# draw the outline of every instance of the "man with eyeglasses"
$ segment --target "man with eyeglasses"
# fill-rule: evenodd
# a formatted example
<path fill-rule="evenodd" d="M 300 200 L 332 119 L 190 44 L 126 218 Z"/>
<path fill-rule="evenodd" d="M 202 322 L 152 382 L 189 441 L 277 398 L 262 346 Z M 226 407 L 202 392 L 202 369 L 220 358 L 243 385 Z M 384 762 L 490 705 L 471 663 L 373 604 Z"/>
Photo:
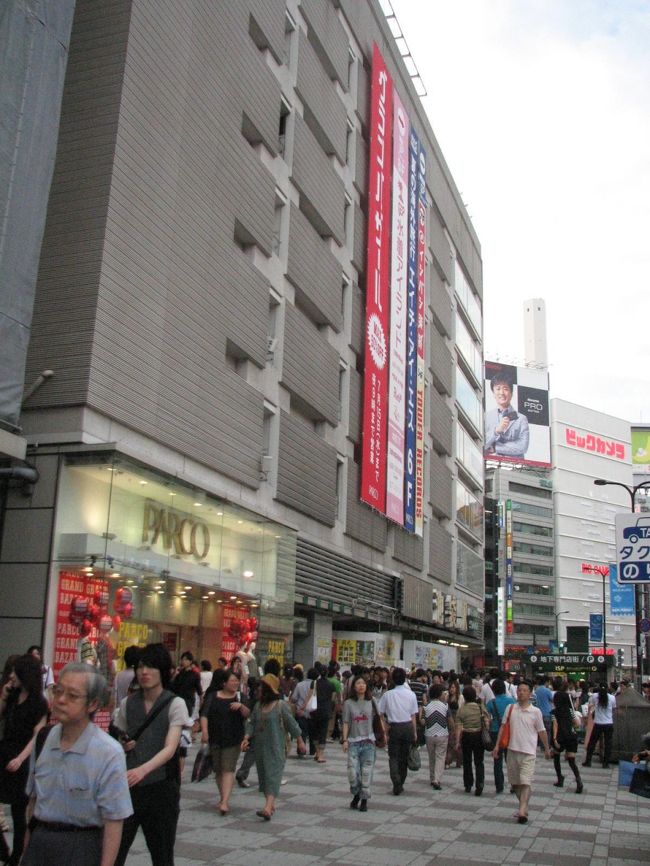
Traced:
<path fill-rule="evenodd" d="M 29 779 L 27 784 L 29 835 L 21 863 L 26 866 L 112 866 L 119 850 L 123 821 L 133 812 L 128 788 L 124 755 L 118 743 L 91 722 L 94 714 L 106 700 L 106 680 L 97 670 L 81 663 L 66 665 L 53 689 L 53 712 L 59 723 L 39 733 L 31 758 Z"/>

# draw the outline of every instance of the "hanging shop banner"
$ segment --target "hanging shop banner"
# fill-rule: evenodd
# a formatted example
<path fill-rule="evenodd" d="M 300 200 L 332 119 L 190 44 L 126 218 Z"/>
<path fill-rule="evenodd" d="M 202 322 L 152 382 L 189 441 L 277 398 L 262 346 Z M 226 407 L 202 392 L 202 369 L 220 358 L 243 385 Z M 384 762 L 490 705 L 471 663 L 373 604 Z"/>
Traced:
<path fill-rule="evenodd" d="M 404 433 L 406 365 L 406 297 L 408 241 L 408 195 L 409 121 L 402 103 L 395 92 L 393 98 L 393 171 L 391 269 L 390 307 L 390 368 L 388 406 L 388 422 L 386 516 L 400 525 L 404 525 Z"/>
<path fill-rule="evenodd" d="M 506 582 L 505 590 L 506 602 L 506 634 L 512 634 L 514 629 L 513 620 L 513 585 L 512 536 L 512 501 L 508 499 L 505 504 L 506 508 Z"/>
<path fill-rule="evenodd" d="M 63 570 L 59 574 L 54 652 L 52 667 L 55 681 L 66 664 L 81 661 L 92 663 L 105 677 L 110 688 L 113 680 L 115 649 L 108 635 L 113 629 L 112 617 L 108 613 L 109 585 L 107 580 L 89 575 L 81 575 Z M 108 729 L 111 717 L 109 710 L 101 709 L 94 715 L 94 723 L 104 730 Z"/>
<path fill-rule="evenodd" d="M 251 615 L 251 611 L 249 607 L 235 604 L 231 605 L 225 604 L 221 606 L 222 621 L 221 622 L 221 634 L 222 634 L 220 655 L 224 657 L 229 661 L 233 658 L 240 648 L 241 641 L 230 634 L 233 621 L 248 619 Z"/>
<path fill-rule="evenodd" d="M 416 463 L 415 486 L 415 534 L 423 536 L 424 474 L 424 415 L 425 393 L 425 317 L 426 235 L 426 158 L 424 150 L 420 142 L 418 165 L 418 230 L 417 253 L 417 376 L 416 399 Z"/>
<path fill-rule="evenodd" d="M 360 499 L 385 514 L 386 500 L 386 449 L 388 410 L 388 362 L 390 315 L 389 304 L 392 147 L 392 82 L 388 74 L 382 55 L 374 44 L 371 78 L 368 216 L 364 391 L 363 425 Z"/>
<path fill-rule="evenodd" d="M 416 525 L 415 511 L 416 428 L 417 376 L 417 284 L 418 216 L 418 170 L 420 143 L 416 132 L 411 129 L 409 145 L 408 235 L 407 325 L 406 352 L 406 404 L 405 427 L 405 528 L 413 534 Z"/>

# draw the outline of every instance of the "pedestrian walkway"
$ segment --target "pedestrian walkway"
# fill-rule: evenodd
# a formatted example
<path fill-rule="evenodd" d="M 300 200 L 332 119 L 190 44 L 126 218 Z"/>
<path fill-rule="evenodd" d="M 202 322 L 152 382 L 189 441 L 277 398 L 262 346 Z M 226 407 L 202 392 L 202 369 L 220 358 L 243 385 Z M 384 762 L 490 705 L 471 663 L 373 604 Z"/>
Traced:
<path fill-rule="evenodd" d="M 576 796 L 574 782 L 567 775 L 564 788 L 556 789 L 552 763 L 539 756 L 528 825 L 518 825 L 512 816 L 516 809 L 515 797 L 507 793 L 495 795 L 490 758 L 486 762 L 486 788 L 480 798 L 464 793 L 461 769 L 446 770 L 441 792 L 430 788 L 426 753 L 419 773 L 410 773 L 402 796 L 393 796 L 385 752 L 379 753 L 368 813 L 363 814 L 350 810 L 345 758 L 339 744 L 328 744 L 325 764 L 289 757 L 275 815 L 269 823 L 254 815 L 264 802 L 257 789 L 255 769 L 250 776 L 251 789 L 236 789 L 231 800 L 231 813 L 227 818 L 217 815 L 214 776 L 196 785 L 188 781 L 196 746 L 188 757 L 176 849 L 175 866 L 254 866 L 305 866 L 322 863 L 384 866 L 459 866 L 469 863 L 519 864 L 549 866 L 639 866 L 650 862 L 650 801 L 617 788 L 617 769 L 581 768 L 586 791 Z M 151 866 L 141 835 L 137 838 L 126 866 Z"/>

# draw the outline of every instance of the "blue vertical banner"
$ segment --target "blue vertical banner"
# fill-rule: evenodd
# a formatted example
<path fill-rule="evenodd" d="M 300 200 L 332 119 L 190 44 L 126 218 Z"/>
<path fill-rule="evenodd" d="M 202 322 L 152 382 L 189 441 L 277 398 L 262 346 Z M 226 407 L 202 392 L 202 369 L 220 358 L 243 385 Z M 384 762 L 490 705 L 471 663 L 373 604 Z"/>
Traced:
<path fill-rule="evenodd" d="M 603 614 L 590 614 L 589 621 L 589 639 L 590 643 L 602 643 L 603 639 Z"/>
<path fill-rule="evenodd" d="M 417 312 L 418 268 L 417 258 L 418 242 L 418 172 L 420 144 L 417 134 L 411 129 L 409 142 L 408 195 L 408 248 L 406 370 L 405 419 L 405 467 L 404 526 L 407 531 L 415 533 L 415 519 L 416 428 L 417 374 Z"/>
<path fill-rule="evenodd" d="M 618 567 L 616 563 L 609 563 L 610 589 L 610 603 L 612 615 L 623 616 L 633 616 L 635 613 L 635 595 L 634 584 L 618 584 Z"/>

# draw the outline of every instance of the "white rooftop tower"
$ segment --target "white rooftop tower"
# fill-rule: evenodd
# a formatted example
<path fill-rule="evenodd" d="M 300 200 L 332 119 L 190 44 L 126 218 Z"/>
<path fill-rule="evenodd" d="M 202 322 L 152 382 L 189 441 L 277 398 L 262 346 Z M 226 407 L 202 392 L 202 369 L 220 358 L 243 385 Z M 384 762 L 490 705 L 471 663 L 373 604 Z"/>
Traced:
<path fill-rule="evenodd" d="M 546 312 L 544 299 L 535 298 L 524 301 L 524 356 L 526 365 L 542 369 L 548 369 L 548 358 L 546 324 Z"/>

